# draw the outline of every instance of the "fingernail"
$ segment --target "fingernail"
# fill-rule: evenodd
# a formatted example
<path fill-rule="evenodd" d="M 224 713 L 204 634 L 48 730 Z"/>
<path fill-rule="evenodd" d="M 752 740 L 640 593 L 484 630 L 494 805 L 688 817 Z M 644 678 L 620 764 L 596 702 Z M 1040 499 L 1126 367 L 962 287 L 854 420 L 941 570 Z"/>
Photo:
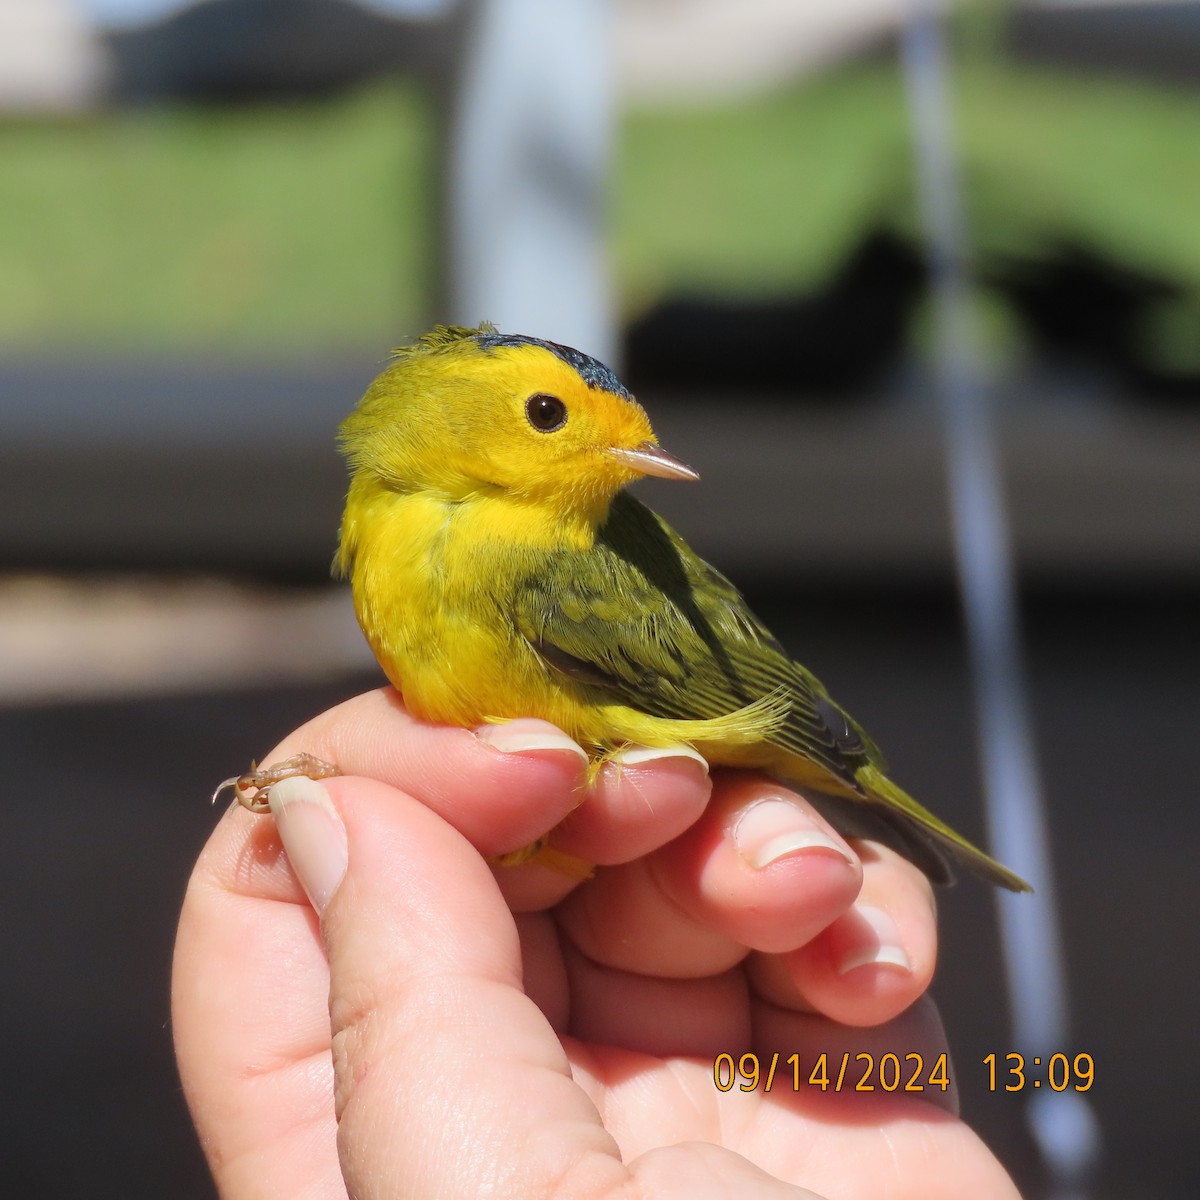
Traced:
<path fill-rule="evenodd" d="M 844 975 L 860 967 L 870 965 L 892 965 L 907 971 L 912 971 L 912 965 L 902 945 L 898 928 L 892 917 L 885 911 L 876 907 L 863 905 L 853 908 L 853 916 L 859 919 L 854 923 L 853 931 L 846 935 L 846 944 L 837 951 L 835 965 L 837 974 Z"/>
<path fill-rule="evenodd" d="M 755 868 L 760 870 L 783 858 L 810 851 L 833 852 L 847 862 L 854 862 L 847 848 L 837 842 L 814 822 L 798 805 L 781 798 L 768 798 L 756 802 L 743 812 L 732 831 L 733 840 L 740 855 Z"/>
<path fill-rule="evenodd" d="M 282 779 L 270 788 L 269 805 L 290 863 L 318 915 L 322 914 L 345 875 L 348 859 L 346 830 L 326 788 L 316 781 L 303 776 Z"/>
<path fill-rule="evenodd" d="M 699 764 L 706 776 L 710 772 L 707 760 L 692 748 L 681 744 L 662 747 L 653 747 L 628 745 L 616 751 L 610 756 L 608 761 L 624 766 L 640 766 L 671 759 L 687 759 Z"/>
<path fill-rule="evenodd" d="M 560 730 L 546 722 L 530 718 L 523 718 L 503 723 L 482 725 L 473 730 L 475 737 L 503 753 L 569 752 L 577 755 L 584 765 L 590 761 L 585 750 Z"/>

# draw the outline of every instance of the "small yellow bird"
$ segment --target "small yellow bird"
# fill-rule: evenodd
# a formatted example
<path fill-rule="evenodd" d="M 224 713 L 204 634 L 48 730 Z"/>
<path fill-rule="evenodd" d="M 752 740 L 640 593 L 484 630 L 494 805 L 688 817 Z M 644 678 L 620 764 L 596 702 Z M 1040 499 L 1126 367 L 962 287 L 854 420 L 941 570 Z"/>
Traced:
<path fill-rule="evenodd" d="M 607 366 L 574 349 L 528 336 L 504 335 L 485 323 L 477 329 L 439 326 L 399 352 L 341 427 L 340 440 L 352 471 L 335 568 L 351 580 L 358 619 L 378 660 L 414 715 L 432 722 L 464 726 L 531 715 L 555 723 L 598 760 L 626 744 L 691 746 L 713 764 L 758 768 L 807 792 L 835 798 L 842 829 L 890 840 L 936 882 L 950 879 L 939 849 L 945 849 L 994 884 L 1024 892 L 1029 885 L 933 816 L 886 777 L 878 749 L 810 672 L 792 660 L 724 577 L 698 557 L 660 518 L 622 489 L 644 475 L 694 481 L 696 473 L 659 447 L 645 412 Z"/>

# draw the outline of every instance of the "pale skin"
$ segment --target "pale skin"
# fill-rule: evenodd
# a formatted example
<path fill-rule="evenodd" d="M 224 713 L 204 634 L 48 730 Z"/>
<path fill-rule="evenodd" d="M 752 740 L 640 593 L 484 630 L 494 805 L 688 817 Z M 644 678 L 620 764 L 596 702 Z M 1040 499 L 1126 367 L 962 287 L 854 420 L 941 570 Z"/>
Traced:
<path fill-rule="evenodd" d="M 180 919 L 173 986 L 175 1040 L 185 1092 L 220 1194 L 228 1200 L 393 1200 L 397 1197 L 631 1198 L 784 1197 L 1013 1200 L 1015 1188 L 982 1143 L 957 1118 L 955 1092 L 832 1094 L 809 1085 L 718 1091 L 712 1061 L 719 1052 L 792 1055 L 919 1054 L 931 1065 L 946 1043 L 927 990 L 936 954 L 935 908 L 928 883 L 914 867 L 882 847 L 843 840 L 795 794 L 752 774 L 725 772 L 713 779 L 687 754 L 630 755 L 581 793 L 585 762 L 560 731 L 534 720 L 479 733 L 419 724 L 387 689 L 350 700 L 295 732 L 262 760 L 273 763 L 304 750 L 342 767 L 342 777 L 281 783 L 271 794 L 272 818 L 230 807 L 196 865 Z M 498 869 L 484 859 L 525 846 L 559 821 L 558 848 L 605 866 L 588 882 L 538 865 Z"/>

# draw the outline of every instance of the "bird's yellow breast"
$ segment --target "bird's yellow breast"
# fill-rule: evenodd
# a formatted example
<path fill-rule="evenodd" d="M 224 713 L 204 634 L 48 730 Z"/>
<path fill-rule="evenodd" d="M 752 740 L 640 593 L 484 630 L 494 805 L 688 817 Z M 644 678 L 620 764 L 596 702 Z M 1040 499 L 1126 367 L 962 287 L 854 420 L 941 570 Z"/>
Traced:
<path fill-rule="evenodd" d="M 578 726 L 577 699 L 518 632 L 512 616 L 514 588 L 539 558 L 581 534 L 543 520 L 505 498 L 481 496 L 454 502 L 420 491 L 408 494 L 382 493 L 364 501 L 356 513 L 357 537 L 351 579 L 357 615 L 373 652 L 415 716 L 434 722 L 469 726 L 491 719 L 536 714 L 570 729 Z"/>

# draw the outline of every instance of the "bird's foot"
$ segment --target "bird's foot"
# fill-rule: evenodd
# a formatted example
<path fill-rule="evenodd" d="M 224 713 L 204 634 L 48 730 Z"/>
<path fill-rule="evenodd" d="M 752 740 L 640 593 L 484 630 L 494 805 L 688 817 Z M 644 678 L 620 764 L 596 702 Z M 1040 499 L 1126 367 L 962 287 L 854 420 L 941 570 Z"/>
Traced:
<path fill-rule="evenodd" d="M 530 845 L 509 853 L 493 856 L 487 860 L 491 866 L 512 867 L 532 863 L 541 865 L 581 881 L 592 878 L 594 871 L 592 864 L 550 846 L 548 837 L 542 837 Z"/>
<path fill-rule="evenodd" d="M 334 777 L 341 773 L 338 767 L 307 753 L 303 753 L 260 770 L 253 761 L 249 772 L 222 781 L 211 796 L 214 804 L 222 791 L 232 788 L 240 804 L 250 812 L 263 813 L 269 811 L 268 796 L 270 788 L 283 779 L 300 776 L 316 780 Z"/>
<path fill-rule="evenodd" d="M 493 866 L 510 867 L 521 865 L 534 860 L 548 846 L 548 837 L 543 837 L 529 845 L 514 851 L 490 857 L 487 861 Z"/>

